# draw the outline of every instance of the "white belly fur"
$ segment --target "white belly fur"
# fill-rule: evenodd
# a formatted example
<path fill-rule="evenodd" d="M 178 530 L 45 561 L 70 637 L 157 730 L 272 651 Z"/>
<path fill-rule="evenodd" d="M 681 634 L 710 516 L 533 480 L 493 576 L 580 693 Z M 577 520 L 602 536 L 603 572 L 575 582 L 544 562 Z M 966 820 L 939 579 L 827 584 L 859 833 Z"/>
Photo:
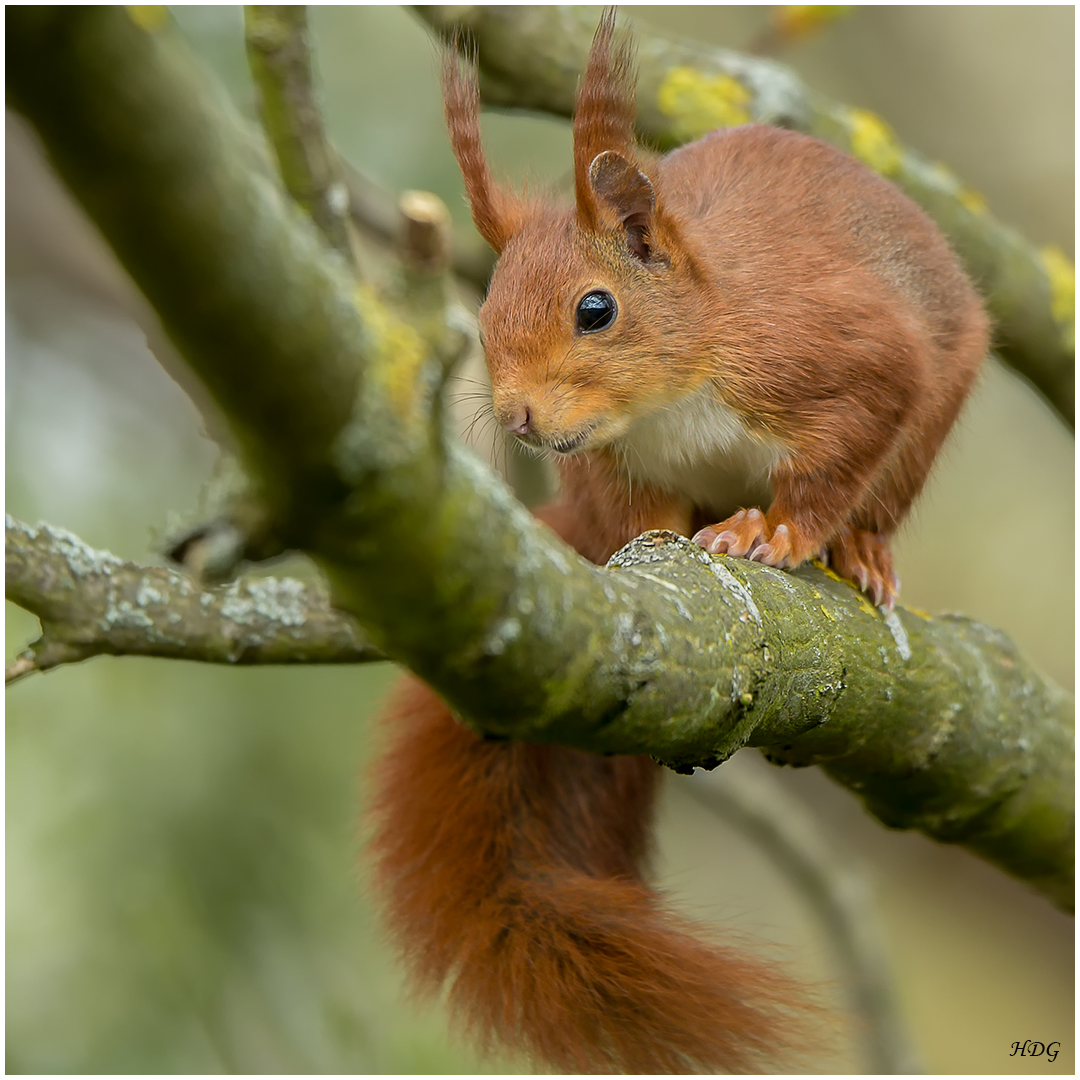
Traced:
<path fill-rule="evenodd" d="M 634 481 L 687 495 L 700 509 L 724 518 L 740 506 L 767 506 L 771 498 L 770 472 L 789 452 L 781 441 L 750 432 L 736 413 L 722 403 L 709 385 L 693 394 L 638 418 L 618 441 L 625 464 Z"/>

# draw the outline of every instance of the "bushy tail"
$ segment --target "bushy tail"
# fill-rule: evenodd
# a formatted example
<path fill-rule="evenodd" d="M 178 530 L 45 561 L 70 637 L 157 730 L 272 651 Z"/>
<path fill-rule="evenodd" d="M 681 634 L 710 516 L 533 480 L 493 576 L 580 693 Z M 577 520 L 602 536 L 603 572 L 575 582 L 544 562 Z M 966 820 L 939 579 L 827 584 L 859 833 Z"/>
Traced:
<path fill-rule="evenodd" d="M 703 940 L 700 931 L 668 910 L 642 879 L 658 770 L 648 758 L 604 757 L 563 748 L 481 740 L 455 721 L 444 703 L 423 684 L 411 679 L 400 689 L 386 719 L 392 744 L 375 772 L 374 830 L 375 881 L 389 926 L 419 991 L 434 993 L 446 985 L 451 1013 L 483 1048 L 498 1043 L 525 1050 L 537 1061 L 564 1072 L 759 1072 L 791 1064 L 791 1053 L 809 1044 L 814 1012 L 799 1005 L 806 993 L 775 964 Z"/>

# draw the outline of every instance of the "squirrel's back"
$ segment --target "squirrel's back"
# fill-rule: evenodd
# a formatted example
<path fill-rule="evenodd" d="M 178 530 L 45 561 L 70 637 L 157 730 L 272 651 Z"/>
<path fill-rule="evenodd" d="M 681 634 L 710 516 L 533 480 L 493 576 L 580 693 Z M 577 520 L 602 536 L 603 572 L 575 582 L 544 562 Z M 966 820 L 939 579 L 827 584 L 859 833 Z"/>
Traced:
<path fill-rule="evenodd" d="M 900 298 L 911 314 L 939 337 L 949 338 L 963 321 L 982 314 L 978 299 L 957 257 L 927 214 L 891 183 L 828 144 L 802 133 L 756 124 L 719 130 L 670 153 L 658 163 L 660 186 L 670 212 L 678 220 L 684 241 L 699 253 L 700 263 L 716 287 L 747 300 L 750 290 L 774 306 L 784 289 L 810 287 L 816 279 L 853 272 L 875 278 Z"/>

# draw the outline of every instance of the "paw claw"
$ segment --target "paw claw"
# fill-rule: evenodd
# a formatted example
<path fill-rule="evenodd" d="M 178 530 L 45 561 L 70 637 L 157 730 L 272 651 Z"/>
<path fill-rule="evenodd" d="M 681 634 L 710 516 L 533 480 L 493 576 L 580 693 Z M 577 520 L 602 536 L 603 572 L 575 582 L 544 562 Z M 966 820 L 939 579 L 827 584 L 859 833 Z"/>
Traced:
<path fill-rule="evenodd" d="M 698 531 L 692 538 L 692 542 L 700 546 L 708 551 L 712 551 L 712 545 L 718 540 L 718 534 L 715 529 L 707 527 Z"/>
<path fill-rule="evenodd" d="M 725 530 L 718 536 L 718 541 L 724 543 L 724 552 L 736 557 L 747 557 L 749 551 L 756 545 L 756 541 L 748 542 L 733 530 Z"/>
<path fill-rule="evenodd" d="M 765 515 L 758 509 L 740 510 L 725 521 L 701 530 L 693 539 L 713 554 L 725 553 L 735 557 L 741 557 L 778 568 L 786 568 L 800 564 L 806 553 L 801 550 L 804 545 L 800 532 L 793 526 L 781 523 L 771 529 Z"/>
<path fill-rule="evenodd" d="M 890 613 L 893 609 L 900 582 L 892 567 L 892 560 L 887 538 L 880 534 L 849 526 L 830 541 L 828 553 L 830 564 L 838 575 L 858 585 L 880 609 Z"/>

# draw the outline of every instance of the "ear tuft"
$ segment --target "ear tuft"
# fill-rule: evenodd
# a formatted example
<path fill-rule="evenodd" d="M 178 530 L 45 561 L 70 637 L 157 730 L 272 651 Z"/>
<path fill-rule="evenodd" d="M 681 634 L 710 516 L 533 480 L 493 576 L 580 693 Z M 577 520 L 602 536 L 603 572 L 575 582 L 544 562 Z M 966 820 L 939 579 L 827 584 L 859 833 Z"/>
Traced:
<path fill-rule="evenodd" d="M 589 184 L 589 166 L 602 151 L 613 151 L 633 155 L 635 146 L 634 133 L 635 110 L 634 99 L 635 75 L 631 40 L 628 34 L 617 31 L 614 7 L 606 8 L 593 40 L 584 76 L 577 96 L 573 122 L 575 192 L 579 221 L 586 230 L 595 230 L 598 225 L 596 215 L 598 209 Z"/>
<path fill-rule="evenodd" d="M 479 120 L 480 98 L 476 72 L 475 44 L 465 48 L 466 56 L 463 61 L 458 55 L 465 45 L 459 37 L 444 49 L 442 74 L 445 114 L 452 147 L 462 173 L 475 225 L 482 236 L 497 253 L 501 253 L 511 237 L 520 227 L 523 214 L 522 204 L 494 182 L 481 145 Z"/>
<path fill-rule="evenodd" d="M 589 169 L 589 182 L 598 202 L 615 212 L 626 234 L 628 243 L 634 254 L 643 261 L 649 261 L 651 256 L 648 237 L 649 227 L 656 205 L 655 192 L 651 181 L 627 158 L 613 151 L 604 151 L 594 158 Z"/>

